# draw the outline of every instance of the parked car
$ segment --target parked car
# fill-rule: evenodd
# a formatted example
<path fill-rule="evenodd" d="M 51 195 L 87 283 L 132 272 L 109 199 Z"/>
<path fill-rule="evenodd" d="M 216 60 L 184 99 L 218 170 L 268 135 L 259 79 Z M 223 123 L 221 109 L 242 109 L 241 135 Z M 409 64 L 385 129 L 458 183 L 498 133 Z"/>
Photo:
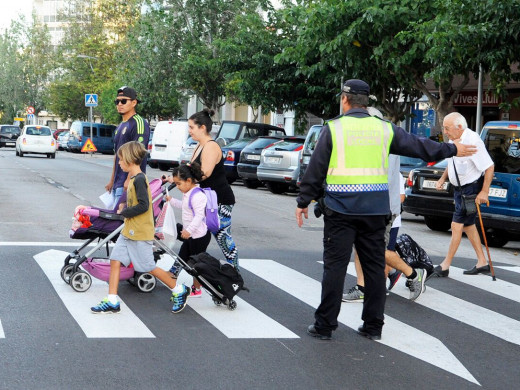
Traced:
<path fill-rule="evenodd" d="M 68 151 L 68 140 L 70 135 L 70 131 L 66 131 L 59 134 L 58 137 L 57 144 L 58 142 L 58 150 L 64 150 Z"/>
<path fill-rule="evenodd" d="M 19 137 L 21 132 L 19 126 L 15 125 L 0 125 L 0 147 L 11 146 L 15 147 L 17 138 Z"/>
<path fill-rule="evenodd" d="M 285 135 L 285 130 L 279 127 L 262 123 L 258 123 L 237 121 L 223 121 L 215 139 L 218 144 L 222 147 L 235 140 L 246 138 L 253 139 L 259 136 L 276 135 Z"/>
<path fill-rule="evenodd" d="M 161 170 L 166 171 L 173 167 L 178 166 L 180 162 L 180 158 L 181 148 L 189 136 L 188 129 L 188 121 L 161 121 L 157 123 L 154 132 L 154 137 L 152 141 L 152 147 L 148 164 L 151 167 L 157 167 Z"/>
<path fill-rule="evenodd" d="M 91 136 L 91 123 L 89 122 L 74 121 L 71 126 L 68 142 L 68 150 L 72 152 L 80 152 L 89 137 L 99 153 L 108 154 L 114 154 L 114 132 L 117 126 L 99 123 L 92 123 L 92 139 Z"/>
<path fill-rule="evenodd" d="M 49 158 L 55 158 L 56 152 L 56 141 L 53 136 L 50 128 L 46 126 L 31 125 L 27 125 L 22 129 L 21 133 L 16 142 L 16 155 L 22 157 L 26 154 L 30 153 L 35 154 L 45 154 Z"/>
<path fill-rule="evenodd" d="M 481 136 L 495 164 L 495 171 L 489 193 L 489 207 L 482 205 L 481 212 L 487 240 L 490 246 L 500 247 L 506 244 L 509 240 L 517 239 L 520 232 L 520 200 L 518 196 L 520 192 L 520 122 L 496 121 L 487 123 L 481 132 Z M 441 176 L 447 164 L 447 159 L 430 167 L 425 167 L 411 170 L 409 174 L 407 196 L 403 206 L 405 211 L 414 214 L 424 216 L 426 225 L 433 230 L 446 230 L 450 228 L 452 214 L 454 210 L 453 185 L 446 183 L 443 191 L 435 191 L 435 183 Z"/>
<path fill-rule="evenodd" d="M 300 170 L 298 179 L 297 184 L 299 186 L 308 165 L 313 152 L 315 148 L 320 134 L 323 127 L 323 125 L 313 125 L 309 130 L 306 136 L 305 142 L 303 146 L 301 159 L 300 164 Z"/>
<path fill-rule="evenodd" d="M 147 159 L 151 159 L 150 158 L 152 147 L 152 142 L 154 134 L 154 131 L 151 130 L 150 132 L 149 141 L 147 147 L 148 154 L 147 155 Z M 157 168 L 156 165 L 155 167 L 151 167 L 153 168 Z"/>
<path fill-rule="evenodd" d="M 416 168 L 427 167 L 432 166 L 436 164 L 436 162 L 427 162 L 419 158 L 410 157 L 404 156 L 400 156 L 400 171 L 405 179 L 405 183 L 407 183 L 407 179 L 411 170 Z M 405 184 L 405 188 L 406 186 L 408 184 Z"/>
<path fill-rule="evenodd" d="M 239 178 L 237 170 L 237 165 L 240 159 L 241 153 L 245 146 L 249 144 L 253 139 L 249 138 L 244 138 L 231 142 L 222 148 L 223 157 L 224 161 L 224 166 L 227 180 L 230 184 L 234 182 Z"/>
<path fill-rule="evenodd" d="M 185 164 L 191 161 L 191 158 L 198 142 L 196 141 L 190 136 L 187 139 L 183 145 L 181 149 L 180 158 L 180 164 Z"/>
<path fill-rule="evenodd" d="M 306 137 L 293 136 L 295 137 L 287 137 L 262 151 L 260 163 L 257 169 L 257 175 L 259 180 L 264 183 L 271 192 L 276 194 L 280 194 L 287 191 L 296 189 L 300 166 L 301 154 Z"/>
<path fill-rule="evenodd" d="M 273 143 L 278 142 L 284 137 L 279 136 L 261 136 L 246 145 L 242 150 L 237 167 L 237 171 L 238 175 L 242 180 L 244 184 L 247 188 L 257 188 L 263 183 L 258 180 L 257 171 L 258 165 L 260 164 L 261 154 L 263 149 L 272 145 Z"/>
<path fill-rule="evenodd" d="M 53 137 L 57 140 L 59 135 L 64 132 L 69 131 L 69 129 L 56 129 L 58 130 L 54 130 L 53 135 Z"/>

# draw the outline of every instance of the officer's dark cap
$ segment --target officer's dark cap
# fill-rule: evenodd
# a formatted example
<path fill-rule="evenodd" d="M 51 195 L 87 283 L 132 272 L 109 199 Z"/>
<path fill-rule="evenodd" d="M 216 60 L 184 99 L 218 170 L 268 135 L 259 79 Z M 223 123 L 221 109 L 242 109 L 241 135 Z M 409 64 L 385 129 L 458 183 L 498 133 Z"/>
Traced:
<path fill-rule="evenodd" d="M 338 95 L 342 94 L 340 93 L 345 93 L 358 95 L 364 95 L 368 96 L 370 93 L 370 88 L 368 84 L 362 80 L 356 79 L 348 79 L 343 85 L 342 90 Z"/>

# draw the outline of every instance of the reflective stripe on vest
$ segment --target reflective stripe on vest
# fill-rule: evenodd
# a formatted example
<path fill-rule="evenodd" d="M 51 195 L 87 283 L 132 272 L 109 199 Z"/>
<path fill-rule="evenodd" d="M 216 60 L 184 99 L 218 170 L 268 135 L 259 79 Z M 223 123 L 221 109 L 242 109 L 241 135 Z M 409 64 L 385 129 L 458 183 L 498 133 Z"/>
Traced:
<path fill-rule="evenodd" d="M 388 155 L 393 134 L 391 123 L 373 117 L 359 118 L 345 116 L 328 123 L 331 133 L 333 147 L 328 169 L 327 180 L 327 185 L 351 185 L 380 184 L 388 182 Z"/>

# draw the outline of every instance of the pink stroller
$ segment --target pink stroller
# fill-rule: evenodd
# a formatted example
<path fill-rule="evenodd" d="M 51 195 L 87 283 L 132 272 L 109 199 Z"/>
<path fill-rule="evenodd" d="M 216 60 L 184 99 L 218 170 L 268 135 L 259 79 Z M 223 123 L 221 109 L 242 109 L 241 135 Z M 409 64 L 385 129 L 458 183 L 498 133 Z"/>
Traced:
<path fill-rule="evenodd" d="M 82 222 L 81 226 L 70 232 L 70 238 L 87 240 L 81 247 L 75 250 L 68 255 L 61 270 L 61 278 L 77 292 L 83 292 L 88 290 L 92 283 L 91 275 L 100 280 L 108 281 L 110 272 L 109 253 L 109 243 L 115 241 L 123 228 L 123 217 L 116 213 L 119 204 L 112 210 L 106 210 L 93 207 L 77 208 L 75 218 Z M 156 287 L 156 278 L 149 273 L 136 272 L 131 264 L 128 268 L 121 265 L 120 280 L 127 280 L 143 292 L 150 292 Z M 162 186 L 161 180 L 155 179 L 149 183 L 152 197 L 154 219 L 159 216 L 166 191 Z M 93 257 L 93 254 L 104 246 L 106 247 L 106 257 Z M 98 243 L 86 253 L 82 254 L 87 246 L 97 239 Z M 125 194 L 119 202 L 125 202 Z M 161 254 L 157 253 L 155 260 L 157 261 Z M 173 188 L 174 184 L 169 186 Z"/>

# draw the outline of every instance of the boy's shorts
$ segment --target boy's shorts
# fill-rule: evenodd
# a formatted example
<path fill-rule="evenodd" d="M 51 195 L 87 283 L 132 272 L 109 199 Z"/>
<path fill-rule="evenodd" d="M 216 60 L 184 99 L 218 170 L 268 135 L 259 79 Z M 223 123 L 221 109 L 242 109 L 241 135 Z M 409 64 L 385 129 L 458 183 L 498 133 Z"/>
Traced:
<path fill-rule="evenodd" d="M 153 241 L 132 240 L 127 238 L 120 234 L 110 256 L 110 260 L 115 260 L 120 262 L 127 267 L 132 263 L 134 268 L 137 272 L 149 272 L 156 268 L 153 253 Z"/>

